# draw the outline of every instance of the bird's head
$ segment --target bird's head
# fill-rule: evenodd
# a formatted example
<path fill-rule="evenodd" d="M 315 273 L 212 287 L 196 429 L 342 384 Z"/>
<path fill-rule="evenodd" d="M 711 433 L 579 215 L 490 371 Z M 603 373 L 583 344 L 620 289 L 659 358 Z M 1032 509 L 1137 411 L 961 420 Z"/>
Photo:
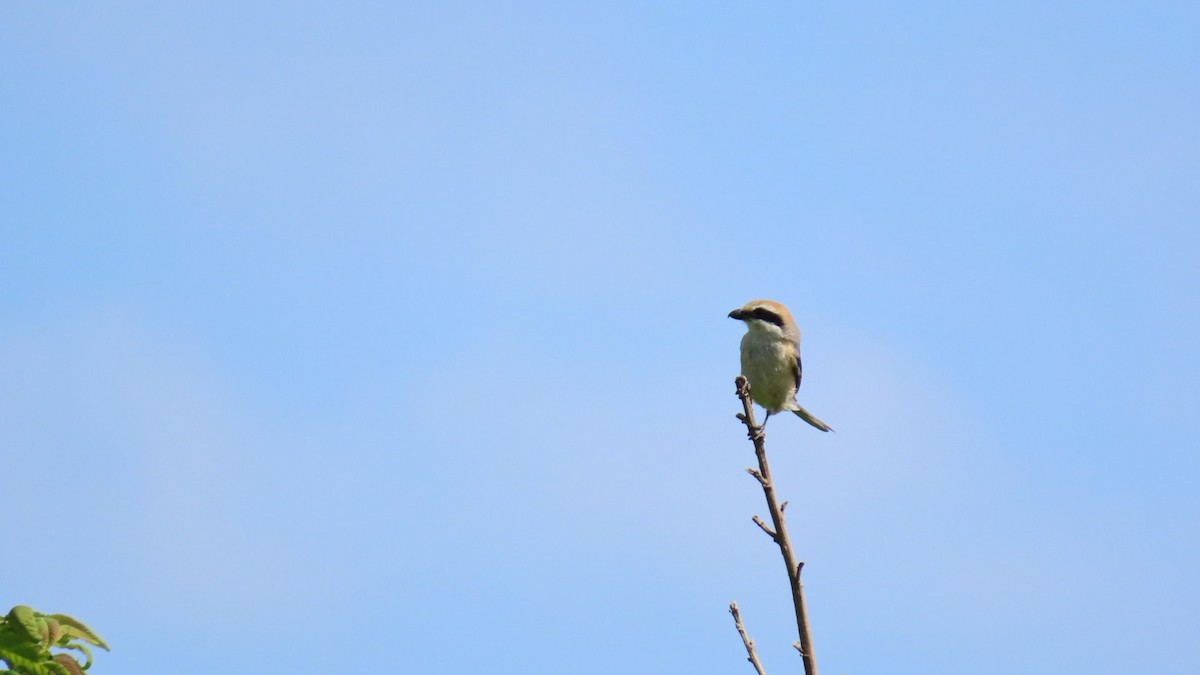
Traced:
<path fill-rule="evenodd" d="M 795 341 L 799 341 L 799 330 L 789 310 L 782 304 L 770 300 L 761 299 L 748 302 L 742 307 L 729 313 L 728 317 L 745 322 L 749 332 L 776 337 L 782 337 Z"/>

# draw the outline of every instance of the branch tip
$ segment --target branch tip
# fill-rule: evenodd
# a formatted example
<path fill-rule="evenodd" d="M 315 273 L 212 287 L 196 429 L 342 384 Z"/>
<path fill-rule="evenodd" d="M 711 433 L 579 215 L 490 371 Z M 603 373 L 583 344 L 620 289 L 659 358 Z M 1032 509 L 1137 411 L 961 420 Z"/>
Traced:
<path fill-rule="evenodd" d="M 752 521 L 769 536 L 774 540 L 778 542 L 778 537 L 776 533 L 768 527 L 765 523 L 759 516 L 756 515 L 752 517 Z"/>
<path fill-rule="evenodd" d="M 747 392 L 749 384 L 748 379 L 743 375 L 738 375 L 735 379 L 735 384 L 736 392 L 739 397 L 743 396 L 743 392 Z"/>
<path fill-rule="evenodd" d="M 747 659 L 755 668 L 758 675 L 765 675 L 765 671 L 758 659 L 755 649 L 755 643 L 747 634 L 741 621 L 740 615 L 735 601 L 730 603 L 730 611 L 735 621 L 735 626 L 742 640 L 748 655 Z"/>

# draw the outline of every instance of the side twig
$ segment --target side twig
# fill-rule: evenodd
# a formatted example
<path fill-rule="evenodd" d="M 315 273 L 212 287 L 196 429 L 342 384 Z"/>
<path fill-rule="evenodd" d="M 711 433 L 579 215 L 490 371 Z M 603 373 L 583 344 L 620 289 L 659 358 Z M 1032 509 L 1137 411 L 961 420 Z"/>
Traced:
<path fill-rule="evenodd" d="M 759 675 L 766 675 L 763 667 L 757 657 L 753 640 L 749 638 L 742 624 L 738 608 L 736 602 L 731 602 L 729 610 L 733 617 L 735 622 L 735 626 L 742 640 L 747 651 L 748 656 L 747 660 L 754 666 Z"/>
<path fill-rule="evenodd" d="M 774 532 L 756 516 L 754 520 L 759 527 L 769 534 L 779 547 L 786 567 L 793 598 L 799 639 L 794 645 L 802 657 L 805 675 L 818 675 L 807 612 L 800 575 L 804 562 L 797 561 L 784 521 L 784 507 L 779 504 L 776 497 L 765 448 L 765 435 L 762 426 L 756 425 L 748 380 L 743 376 L 738 376 L 735 381 L 738 396 L 743 405 L 744 412 L 736 415 L 746 426 L 749 439 L 753 442 L 758 463 L 758 470 L 748 469 L 763 489 L 774 528 Z"/>

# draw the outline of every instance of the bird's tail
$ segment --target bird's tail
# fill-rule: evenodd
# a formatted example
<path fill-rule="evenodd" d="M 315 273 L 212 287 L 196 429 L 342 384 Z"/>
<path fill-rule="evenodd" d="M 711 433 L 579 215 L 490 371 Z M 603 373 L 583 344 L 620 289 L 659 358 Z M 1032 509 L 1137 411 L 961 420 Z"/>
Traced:
<path fill-rule="evenodd" d="M 797 403 L 792 411 L 798 416 L 814 427 L 824 432 L 834 431 L 831 427 L 819 419 L 814 416 Z"/>

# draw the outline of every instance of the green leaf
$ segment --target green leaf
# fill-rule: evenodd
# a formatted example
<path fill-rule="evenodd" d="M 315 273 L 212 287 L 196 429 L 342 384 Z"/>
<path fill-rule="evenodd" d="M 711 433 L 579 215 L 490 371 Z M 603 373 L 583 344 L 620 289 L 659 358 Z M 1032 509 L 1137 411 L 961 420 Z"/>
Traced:
<path fill-rule="evenodd" d="M 56 620 L 52 618 L 45 618 L 41 620 L 39 627 L 44 629 L 43 636 L 43 642 L 47 645 L 53 644 L 59 641 L 64 635 L 64 631 L 62 625 Z"/>
<path fill-rule="evenodd" d="M 55 660 L 51 660 L 43 663 L 42 666 L 46 673 L 54 675 L 72 675 L 71 671 L 63 664 Z"/>
<path fill-rule="evenodd" d="M 9 667 L 22 675 L 50 675 L 53 671 L 46 666 L 47 655 L 32 644 L 26 643 L 20 646 L 0 648 L 0 661 L 6 662 Z"/>
<path fill-rule="evenodd" d="M 0 619 L 0 649 L 8 647 L 22 647 L 31 645 L 36 647 L 36 645 L 26 638 L 20 633 L 11 628 L 3 619 Z"/>
<path fill-rule="evenodd" d="M 93 659 L 92 652 L 84 642 L 109 650 L 108 645 L 93 631 L 83 623 L 67 615 L 59 614 L 48 615 L 37 612 L 28 606 L 18 605 L 0 620 L 0 675 L 82 675 L 91 666 Z M 81 659 L 67 653 L 50 653 L 49 646 L 77 652 L 86 659 L 86 663 L 80 664 Z"/>
<path fill-rule="evenodd" d="M 70 675 L 84 675 L 83 670 L 75 659 L 66 654 L 57 654 L 53 657 L 53 661 L 58 663 Z"/>
<path fill-rule="evenodd" d="M 39 642 L 42 638 L 42 633 L 37 615 L 31 607 L 19 605 L 12 608 L 6 617 L 9 624 L 20 635 L 30 641 Z"/>
<path fill-rule="evenodd" d="M 67 615 L 61 614 L 52 614 L 47 617 L 58 621 L 63 627 L 63 633 L 73 638 L 79 638 L 91 644 L 102 648 L 108 651 L 110 647 L 97 634 L 84 624 L 76 619 Z"/>
<path fill-rule="evenodd" d="M 73 642 L 68 642 L 58 645 L 60 648 L 78 651 L 86 658 L 86 662 L 83 666 L 84 671 L 90 668 L 93 662 L 93 656 L 91 650 L 86 645 Z"/>

